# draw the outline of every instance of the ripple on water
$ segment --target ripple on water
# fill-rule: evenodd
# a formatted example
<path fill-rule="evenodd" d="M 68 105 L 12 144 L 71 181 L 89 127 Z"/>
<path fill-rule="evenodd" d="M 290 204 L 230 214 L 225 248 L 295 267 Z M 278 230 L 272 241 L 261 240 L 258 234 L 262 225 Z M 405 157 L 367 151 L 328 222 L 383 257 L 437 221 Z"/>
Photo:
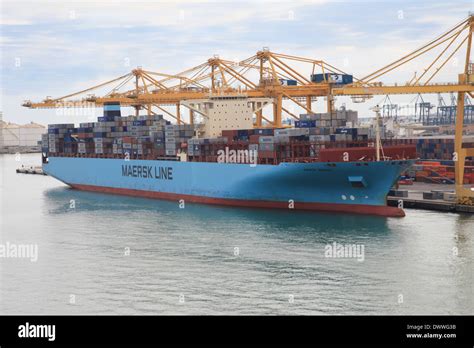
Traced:
<path fill-rule="evenodd" d="M 0 188 L 3 200 L 1 241 L 38 243 L 39 259 L 35 264 L 25 260 L 6 259 L 0 267 L 0 312 L 7 314 L 40 313 L 59 314 L 307 314 L 473 314 L 473 290 L 474 218 L 463 215 L 408 210 L 406 218 L 390 219 L 376 217 L 218 207 L 190 204 L 179 210 L 178 203 L 84 192 L 72 190 L 49 177 L 27 178 L 14 174 L 14 157 L 1 156 L 4 185 Z M 364 260 L 328 258 L 324 255 L 325 247 L 334 243 L 364 245 Z M 75 295 L 75 304 L 70 303 L 71 295 Z M 70 208 L 71 199 L 75 204 L 75 209 Z"/>

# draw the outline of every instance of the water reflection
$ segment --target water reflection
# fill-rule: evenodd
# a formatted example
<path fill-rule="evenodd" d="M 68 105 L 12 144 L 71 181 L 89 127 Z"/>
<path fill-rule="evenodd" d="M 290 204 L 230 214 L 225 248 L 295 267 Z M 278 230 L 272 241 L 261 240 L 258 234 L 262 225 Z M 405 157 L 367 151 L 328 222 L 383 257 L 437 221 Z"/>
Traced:
<path fill-rule="evenodd" d="M 453 238 L 452 258 L 453 262 L 452 269 L 455 276 L 456 290 L 456 299 L 459 307 L 470 308 L 472 313 L 474 309 L 474 268 L 473 237 L 474 216 L 467 214 L 459 214 L 455 220 Z"/>
<path fill-rule="evenodd" d="M 340 237 L 351 236 L 360 232 L 366 236 L 381 236 L 391 232 L 387 223 L 388 219 L 384 217 L 333 213 L 248 208 L 215 206 L 202 204 L 186 204 L 184 209 L 179 208 L 178 202 L 98 193 L 77 190 L 63 187 L 46 190 L 44 193 L 46 208 L 50 214 L 66 214 L 71 213 L 70 203 L 73 199 L 76 212 L 85 211 L 99 211 L 117 215 L 124 214 L 143 214 L 149 218 L 153 216 L 172 219 L 178 219 L 182 221 L 194 221 L 194 224 L 210 222 L 227 225 L 234 223 L 240 224 L 245 223 L 253 224 L 257 230 L 260 228 L 277 233 L 285 233 L 290 232 L 294 235 L 305 234 L 309 232 L 322 237 L 336 235 Z"/>
<path fill-rule="evenodd" d="M 178 202 L 155 200 L 72 190 L 50 177 L 16 175 L 14 157 L 10 157 L 3 175 L 9 184 L 2 187 L 3 200 L 2 231 L 4 240 L 15 241 L 23 240 L 38 243 L 40 250 L 39 260 L 36 264 L 10 260 L 0 270 L 0 311 L 6 313 L 99 314 L 270 314 L 473 314 L 473 217 L 448 213 L 408 210 L 405 218 L 386 218 L 357 215 L 225 207 L 187 203 L 185 209 L 179 209 Z M 333 242 L 365 244 L 365 260 L 325 258 L 324 247 Z M 78 302 L 74 307 L 68 303 L 70 293 L 78 294 Z M 186 305 L 179 305 L 179 293 L 186 293 Z M 124 247 L 130 247 L 132 255 L 124 257 Z M 398 294 L 403 294 L 405 302 L 400 305 L 397 301 Z M 288 294 L 296 296 L 293 304 L 288 303 Z M 458 256 L 453 256 L 453 246 L 457 248 Z"/>

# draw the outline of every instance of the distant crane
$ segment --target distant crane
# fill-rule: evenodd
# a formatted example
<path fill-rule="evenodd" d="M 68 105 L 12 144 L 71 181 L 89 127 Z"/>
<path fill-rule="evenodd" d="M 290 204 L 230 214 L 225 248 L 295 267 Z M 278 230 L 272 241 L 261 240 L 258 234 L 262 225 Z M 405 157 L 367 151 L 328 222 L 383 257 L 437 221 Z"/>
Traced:
<path fill-rule="evenodd" d="M 399 108 L 398 104 L 393 104 L 391 100 L 389 95 L 386 95 L 386 96 L 382 104 L 382 117 L 387 118 L 394 118 L 395 121 L 397 121 Z"/>
<path fill-rule="evenodd" d="M 434 125 L 454 125 L 457 111 L 456 98 L 455 94 L 451 92 L 450 97 L 450 105 L 447 104 L 441 94 L 438 95 L 438 105 L 437 109 L 436 118 L 432 119 Z M 464 124 L 470 124 L 474 123 L 474 105 L 472 105 L 471 99 L 468 94 L 466 94 L 464 104 Z"/>
<path fill-rule="evenodd" d="M 415 116 L 418 122 L 424 125 L 430 125 L 431 121 L 430 119 L 431 111 L 434 107 L 430 102 L 425 102 L 422 95 L 418 94 L 415 101 Z"/>

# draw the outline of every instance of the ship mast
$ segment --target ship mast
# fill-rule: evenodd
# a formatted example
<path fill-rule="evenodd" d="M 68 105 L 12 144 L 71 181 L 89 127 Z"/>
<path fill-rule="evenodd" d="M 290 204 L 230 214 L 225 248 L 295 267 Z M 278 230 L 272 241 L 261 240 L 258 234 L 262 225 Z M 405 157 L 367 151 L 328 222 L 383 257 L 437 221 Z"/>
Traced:
<path fill-rule="evenodd" d="M 380 109 L 379 105 L 377 105 L 371 109 L 376 113 L 375 127 L 376 139 L 376 145 L 375 143 L 376 151 L 376 161 L 379 162 L 380 160 L 380 152 L 381 142 L 379 125 L 380 119 Z"/>

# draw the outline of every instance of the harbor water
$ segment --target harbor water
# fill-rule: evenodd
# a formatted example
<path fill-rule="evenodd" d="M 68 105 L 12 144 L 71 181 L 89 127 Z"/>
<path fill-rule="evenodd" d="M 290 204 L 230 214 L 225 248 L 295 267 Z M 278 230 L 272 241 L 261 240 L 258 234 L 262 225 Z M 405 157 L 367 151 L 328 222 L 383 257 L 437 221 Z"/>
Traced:
<path fill-rule="evenodd" d="M 0 155 L 0 249 L 0 314 L 191 314 L 260 315 L 283 314 L 474 314 L 474 216 L 408 209 L 404 218 L 388 218 L 339 214 L 222 207 L 146 199 L 77 191 L 48 176 L 17 174 L 15 169 L 24 165 L 40 165 L 40 154 Z M 28 257 L 13 256 L 11 250 L 21 245 L 36 246 L 37 253 Z M 356 246 L 357 254 L 336 253 L 340 246 Z"/>

